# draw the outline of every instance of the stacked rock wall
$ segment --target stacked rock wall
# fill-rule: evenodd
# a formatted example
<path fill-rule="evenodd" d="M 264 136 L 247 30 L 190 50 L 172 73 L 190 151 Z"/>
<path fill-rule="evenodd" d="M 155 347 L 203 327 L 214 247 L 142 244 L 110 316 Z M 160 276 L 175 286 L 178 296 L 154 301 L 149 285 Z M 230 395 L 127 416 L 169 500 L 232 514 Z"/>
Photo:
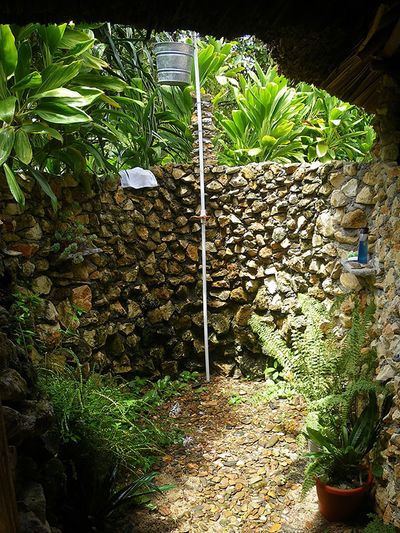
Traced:
<path fill-rule="evenodd" d="M 376 318 L 377 339 L 376 343 L 379 360 L 379 371 L 377 379 L 392 389 L 394 393 L 394 406 L 388 418 L 388 445 L 384 453 L 385 458 L 383 476 L 383 483 L 377 489 L 377 501 L 380 512 L 384 515 L 385 521 L 395 524 L 399 529 L 400 525 L 400 428 L 399 424 L 400 420 L 400 315 L 400 168 L 382 164 L 369 174 L 369 180 L 373 181 L 377 197 L 373 215 L 373 226 L 376 237 L 376 258 L 381 270 L 374 287 L 374 294 L 377 307 Z"/>
<path fill-rule="evenodd" d="M 396 389 L 395 406 L 391 414 L 384 484 L 378 489 L 378 504 L 388 519 L 400 526 L 398 494 L 400 481 L 397 460 L 400 450 L 398 388 L 400 298 L 399 265 L 400 250 L 399 167 L 378 162 L 372 165 L 337 162 L 325 165 L 279 165 L 268 163 L 235 168 L 215 167 L 206 174 L 208 220 L 207 243 L 210 338 L 210 353 L 213 366 L 227 373 L 238 369 L 260 376 L 266 361 L 246 322 L 254 311 L 264 314 L 279 327 L 285 328 L 287 315 L 297 306 L 297 293 L 307 293 L 321 300 L 346 292 L 357 291 L 375 298 L 377 304 L 376 343 L 380 359 L 379 379 Z M 124 190 L 112 179 L 94 185 L 92 193 L 84 193 L 73 178 L 53 181 L 60 200 L 60 210 L 56 216 L 38 189 L 26 182 L 27 206 L 24 210 L 15 205 L 4 185 L 1 193 L 2 249 L 16 264 L 18 283 L 42 298 L 35 326 L 50 362 L 62 365 L 76 354 L 86 369 L 94 366 L 119 373 L 136 372 L 151 375 L 201 368 L 203 356 L 201 298 L 200 231 L 197 168 L 173 165 L 154 169 L 160 186 L 154 189 Z M 370 252 L 375 252 L 375 269 L 366 277 L 346 271 L 341 261 L 357 248 L 359 229 L 366 225 L 370 227 Z M 43 355 L 33 352 L 33 357 L 40 360 Z"/>
<path fill-rule="evenodd" d="M 49 527 L 45 493 L 51 487 L 53 498 L 63 493 L 63 464 L 57 459 L 53 448 L 49 447 L 44 436 L 54 421 L 53 409 L 48 400 L 37 393 L 35 371 L 25 351 L 15 341 L 15 322 L 10 311 L 13 298 L 9 289 L 13 284 L 13 274 L 16 258 L 10 257 L 3 258 L 0 254 L 0 396 L 9 448 L 9 462 L 11 466 L 13 484 L 15 488 L 18 514 L 18 533 L 58 533 L 58 529 Z M 4 517 L 0 517 L 0 530 L 4 523 Z"/>
<path fill-rule="evenodd" d="M 199 259 L 200 225 L 198 219 L 198 180 L 194 169 L 186 165 L 154 169 L 160 186 L 154 189 L 122 190 L 114 179 L 98 184 L 97 191 L 85 195 L 72 178 L 53 182 L 60 198 L 60 208 L 57 216 L 36 187 L 29 193 L 28 207 L 23 211 L 9 198 L 3 207 L 3 239 L 9 253 L 20 253 L 20 283 L 47 301 L 36 320 L 36 330 L 50 357 L 61 363 L 70 356 L 62 347 L 72 347 L 82 362 L 118 372 L 173 373 L 180 367 L 193 368 L 202 364 L 201 266 Z M 261 374 L 265 361 L 246 323 L 253 311 L 266 313 L 280 326 L 284 325 L 286 316 L 297 304 L 297 292 L 307 292 L 321 300 L 348 290 L 360 290 L 364 283 L 341 268 L 340 259 L 356 249 L 359 229 L 365 225 L 374 201 L 374 189 L 362 179 L 368 168 L 341 162 L 328 165 L 280 165 L 266 163 L 234 168 L 216 167 L 206 174 L 208 220 L 207 237 L 210 343 L 212 362 L 227 372 L 233 372 L 235 364 L 246 373 Z"/>

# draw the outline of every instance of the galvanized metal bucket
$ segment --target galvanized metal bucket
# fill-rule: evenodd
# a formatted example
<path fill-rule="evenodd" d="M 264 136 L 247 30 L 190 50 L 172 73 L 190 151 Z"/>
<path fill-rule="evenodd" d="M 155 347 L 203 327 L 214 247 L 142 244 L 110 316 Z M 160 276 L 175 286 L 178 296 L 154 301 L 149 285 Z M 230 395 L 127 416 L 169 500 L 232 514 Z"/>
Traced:
<path fill-rule="evenodd" d="M 155 50 L 157 66 L 158 80 L 160 84 L 184 86 L 190 84 L 191 80 L 191 73 L 194 47 L 190 44 L 178 42 L 161 42 L 155 44 Z"/>

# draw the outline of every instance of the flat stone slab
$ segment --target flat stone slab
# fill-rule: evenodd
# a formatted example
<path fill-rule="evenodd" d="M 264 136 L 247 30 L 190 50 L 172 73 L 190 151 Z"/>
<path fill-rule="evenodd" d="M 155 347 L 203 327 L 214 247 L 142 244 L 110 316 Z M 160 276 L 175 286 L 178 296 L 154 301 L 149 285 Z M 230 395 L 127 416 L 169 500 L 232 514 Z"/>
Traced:
<path fill-rule="evenodd" d="M 342 260 L 341 263 L 345 271 L 357 276 L 362 277 L 375 276 L 379 274 L 380 270 L 379 266 L 376 261 L 372 260 L 365 264 L 360 263 L 355 259 L 349 259 L 347 260 Z"/>

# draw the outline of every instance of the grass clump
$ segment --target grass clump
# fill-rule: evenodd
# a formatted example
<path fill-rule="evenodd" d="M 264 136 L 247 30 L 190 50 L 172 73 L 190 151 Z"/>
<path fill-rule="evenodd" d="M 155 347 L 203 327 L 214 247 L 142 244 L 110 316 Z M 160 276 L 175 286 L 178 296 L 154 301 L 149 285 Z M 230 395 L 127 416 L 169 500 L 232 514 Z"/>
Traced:
<path fill-rule="evenodd" d="M 179 438 L 177 431 L 171 430 L 168 420 L 165 428 L 158 427 L 152 419 L 152 410 L 161 403 L 162 395 L 155 388 L 146 393 L 142 392 L 144 384 L 137 381 L 127 382 L 93 373 L 86 379 L 70 370 L 59 372 L 42 368 L 39 372 L 39 386 L 49 397 L 52 402 L 62 444 L 67 445 L 74 443 L 87 447 L 97 454 L 105 454 L 114 461 L 131 470 L 139 469 L 145 471 L 149 469 L 155 461 L 163 446 L 176 442 Z"/>
<path fill-rule="evenodd" d="M 163 448 L 171 444 L 182 442 L 183 436 L 173 423 L 173 418 L 155 416 L 161 404 L 169 400 L 184 390 L 189 382 L 198 379 L 194 373 L 186 373 L 174 382 L 168 375 L 154 383 L 138 377 L 130 381 L 95 373 L 84 379 L 78 363 L 77 368 L 64 368 L 59 371 L 46 368 L 38 369 L 39 387 L 52 401 L 56 423 L 52 431 L 53 435 L 59 442 L 59 456 L 64 466 L 66 480 L 64 493 L 58 503 L 62 517 L 62 529 L 67 533 L 115 531 L 116 511 L 129 504 L 129 510 L 134 505 L 149 504 L 152 493 L 168 490 L 171 486 L 158 486 L 154 470 Z"/>

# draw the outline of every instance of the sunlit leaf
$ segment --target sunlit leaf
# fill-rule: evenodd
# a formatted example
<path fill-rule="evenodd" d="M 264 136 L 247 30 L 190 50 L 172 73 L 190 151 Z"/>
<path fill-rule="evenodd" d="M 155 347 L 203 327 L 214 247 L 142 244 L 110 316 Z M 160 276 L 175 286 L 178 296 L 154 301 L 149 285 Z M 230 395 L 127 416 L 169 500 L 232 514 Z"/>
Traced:
<path fill-rule="evenodd" d="M 318 157 L 323 157 L 327 154 L 328 150 L 328 146 L 326 143 L 322 142 L 318 142 L 316 146 L 316 150 Z"/>
<path fill-rule="evenodd" d="M 81 107 L 88 106 L 102 94 L 103 94 L 101 90 L 93 88 L 87 88 L 81 87 L 79 91 L 62 87 L 38 93 L 30 98 L 31 101 L 40 100 L 48 102 L 53 102 L 63 104 L 70 106 Z"/>
<path fill-rule="evenodd" d="M 15 92 L 29 88 L 35 88 L 41 85 L 42 81 L 42 78 L 39 72 L 33 71 L 25 76 L 21 79 L 13 86 L 11 87 L 11 91 Z"/>
<path fill-rule="evenodd" d="M 255 156 L 260 155 L 258 154 L 262 153 L 262 149 L 260 148 L 254 148 L 247 150 L 248 155 L 252 157 Z"/>
<path fill-rule="evenodd" d="M 0 130 L 0 165 L 6 162 L 12 150 L 14 143 L 15 135 L 15 131 L 13 127 L 6 127 L 1 129 Z"/>
<path fill-rule="evenodd" d="M 73 106 L 69 106 L 56 101 L 48 102 L 44 100 L 40 101 L 34 113 L 41 117 L 42 119 L 52 123 L 66 124 L 70 124 L 84 122 L 89 122 L 93 119 L 82 110 Z"/>
<path fill-rule="evenodd" d="M 55 63 L 50 65 L 43 70 L 42 75 L 43 84 L 36 91 L 41 93 L 64 86 L 64 85 L 77 76 L 80 70 L 81 65 L 81 61 L 76 61 L 65 66 L 61 64 Z"/>
<path fill-rule="evenodd" d="M 7 78 L 14 74 L 18 59 L 18 54 L 17 49 L 15 43 L 15 39 L 9 24 L 0 24 L 0 61 L 3 67 L 4 72 Z"/>
<path fill-rule="evenodd" d="M 7 123 L 11 123 L 13 119 L 15 111 L 16 98 L 13 95 L 2 100 L 0 100 L 0 120 L 5 122 Z"/>
<path fill-rule="evenodd" d="M 53 138 L 63 143 L 63 138 L 60 132 L 55 129 L 40 123 L 34 123 L 30 124 L 22 125 L 21 129 L 25 132 L 35 134 L 40 134 L 48 136 L 49 138 Z"/>
<path fill-rule="evenodd" d="M 25 196 L 18 183 L 16 177 L 14 173 L 8 165 L 4 162 L 3 166 L 7 182 L 11 193 L 16 201 L 21 205 L 25 205 Z"/>
<path fill-rule="evenodd" d="M 62 39 L 67 26 L 65 23 L 60 25 L 54 24 L 50 24 L 45 26 L 40 24 L 38 31 L 41 36 L 47 45 L 49 49 L 50 54 L 53 54 L 59 45 Z"/>
<path fill-rule="evenodd" d="M 32 159 L 32 149 L 28 134 L 22 129 L 17 129 L 15 136 L 14 149 L 15 153 L 19 160 L 26 164 L 30 163 Z"/>

